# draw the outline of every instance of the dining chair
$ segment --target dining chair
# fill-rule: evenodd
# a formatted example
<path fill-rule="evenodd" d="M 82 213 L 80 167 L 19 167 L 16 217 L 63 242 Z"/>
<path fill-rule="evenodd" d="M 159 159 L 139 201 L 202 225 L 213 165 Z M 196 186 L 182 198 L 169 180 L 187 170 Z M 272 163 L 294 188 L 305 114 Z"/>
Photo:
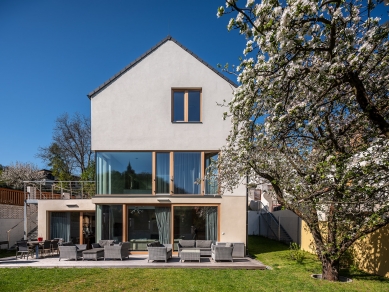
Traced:
<path fill-rule="evenodd" d="M 44 256 L 46 253 L 50 253 L 51 251 L 51 242 L 52 244 L 51 240 L 45 240 L 43 243 L 42 255 Z"/>
<path fill-rule="evenodd" d="M 51 251 L 53 255 L 54 251 L 58 252 L 56 253 L 59 254 L 58 243 L 60 241 L 56 240 L 53 240 L 51 243 Z"/>
<path fill-rule="evenodd" d="M 33 257 L 33 250 L 29 249 L 28 244 L 27 246 L 27 241 L 17 241 L 16 246 L 17 244 L 16 256 L 16 260 L 19 252 L 21 254 L 21 258 L 25 256 L 26 255 L 28 261 L 28 257 L 31 253 L 31 257 Z"/>

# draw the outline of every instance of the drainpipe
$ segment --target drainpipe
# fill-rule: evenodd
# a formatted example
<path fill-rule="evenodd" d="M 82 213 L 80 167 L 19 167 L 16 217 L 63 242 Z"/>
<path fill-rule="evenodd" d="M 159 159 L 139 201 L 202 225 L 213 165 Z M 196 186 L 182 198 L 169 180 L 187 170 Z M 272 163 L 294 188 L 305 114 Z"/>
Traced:
<path fill-rule="evenodd" d="M 27 203 L 25 198 L 24 203 L 24 240 L 27 240 Z"/>
<path fill-rule="evenodd" d="M 246 180 L 246 200 L 245 204 L 246 208 L 246 257 L 248 254 L 248 200 L 249 190 L 248 188 L 249 178 L 247 173 Z"/>

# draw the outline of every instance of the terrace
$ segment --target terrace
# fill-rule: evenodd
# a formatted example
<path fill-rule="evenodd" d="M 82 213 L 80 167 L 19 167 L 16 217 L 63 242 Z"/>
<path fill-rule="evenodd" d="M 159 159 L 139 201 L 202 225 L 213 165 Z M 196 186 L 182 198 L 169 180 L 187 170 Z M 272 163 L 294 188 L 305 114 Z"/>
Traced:
<path fill-rule="evenodd" d="M 27 200 L 27 203 L 36 203 L 36 200 L 48 200 L 52 199 L 56 200 L 61 199 L 90 199 L 95 193 L 95 181 L 29 181 L 24 183 L 24 190 L 17 190 L 4 188 L 0 188 L 0 204 L 4 204 L 22 206 L 24 205 L 24 201 Z"/>

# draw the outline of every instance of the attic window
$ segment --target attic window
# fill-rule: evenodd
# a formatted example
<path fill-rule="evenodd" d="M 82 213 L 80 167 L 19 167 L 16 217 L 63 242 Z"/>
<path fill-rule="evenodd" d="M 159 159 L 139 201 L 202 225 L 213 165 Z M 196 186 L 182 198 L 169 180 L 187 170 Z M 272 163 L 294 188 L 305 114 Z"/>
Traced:
<path fill-rule="evenodd" d="M 201 100 L 202 94 L 200 89 L 172 89 L 172 122 L 178 123 L 187 122 L 185 123 L 196 122 L 201 122 Z"/>

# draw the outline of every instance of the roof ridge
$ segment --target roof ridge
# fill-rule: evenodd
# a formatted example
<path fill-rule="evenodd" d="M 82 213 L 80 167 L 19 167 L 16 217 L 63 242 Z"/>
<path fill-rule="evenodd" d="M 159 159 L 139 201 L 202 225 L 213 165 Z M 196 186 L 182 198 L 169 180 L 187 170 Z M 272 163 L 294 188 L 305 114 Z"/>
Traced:
<path fill-rule="evenodd" d="M 213 67 L 179 42 L 170 35 L 169 35 L 143 54 L 128 65 L 116 74 L 94 90 L 87 94 L 88 98 L 91 99 L 91 97 L 109 85 L 116 80 L 126 72 L 156 50 L 166 42 L 170 40 L 177 44 L 179 46 L 194 57 L 199 61 L 235 87 L 238 87 L 238 85 L 222 74 Z"/>

